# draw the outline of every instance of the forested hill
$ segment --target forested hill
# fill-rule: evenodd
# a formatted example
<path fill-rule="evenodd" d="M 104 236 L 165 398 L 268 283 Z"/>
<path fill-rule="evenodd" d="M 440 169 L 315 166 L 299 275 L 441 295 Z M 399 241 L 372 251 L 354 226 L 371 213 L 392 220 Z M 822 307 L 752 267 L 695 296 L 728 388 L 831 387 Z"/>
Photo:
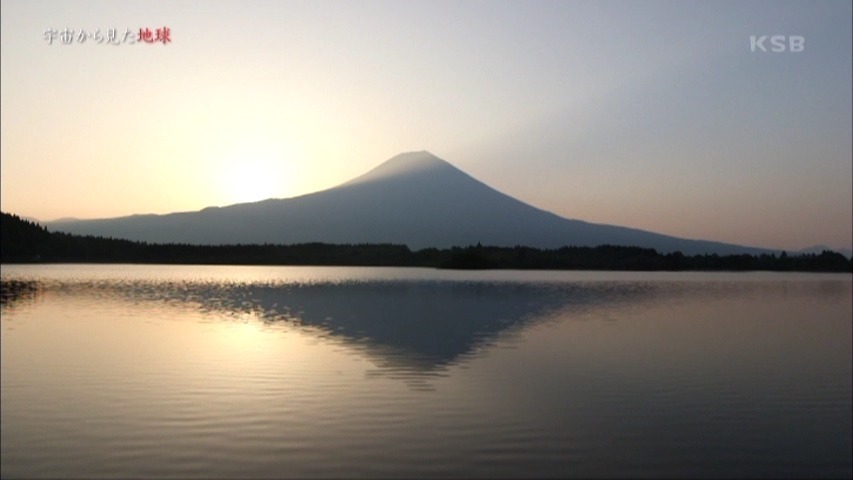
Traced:
<path fill-rule="evenodd" d="M 697 255 L 689 256 L 676 252 L 664 255 L 652 249 L 626 246 L 566 247 L 555 249 L 541 249 L 518 246 L 512 247 L 469 246 L 442 249 L 428 248 L 412 252 L 406 245 L 381 244 L 335 245 L 321 243 L 205 246 L 182 244 L 150 244 L 143 242 L 52 232 L 37 224 L 3 212 L 0 227 L 0 260 L 4 263 L 131 263 L 168 264 L 308 265 L 375 266 L 411 266 L 464 269 L 660 270 L 716 270 L 739 271 L 759 270 L 784 271 L 853 272 L 853 261 L 838 253 L 826 250 L 819 254 L 786 255 Z"/>

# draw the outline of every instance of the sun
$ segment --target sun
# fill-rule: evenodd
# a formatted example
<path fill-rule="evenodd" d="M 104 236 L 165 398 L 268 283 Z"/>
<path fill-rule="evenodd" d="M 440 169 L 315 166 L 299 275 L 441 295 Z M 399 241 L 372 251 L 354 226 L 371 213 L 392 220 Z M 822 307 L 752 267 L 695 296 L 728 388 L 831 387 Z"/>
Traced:
<path fill-rule="evenodd" d="M 284 196 L 287 189 L 286 182 L 279 173 L 281 169 L 267 161 L 251 158 L 236 162 L 229 170 L 226 180 L 225 197 L 229 203 L 238 203 L 255 201 Z"/>
<path fill-rule="evenodd" d="M 299 162 L 298 158 L 279 149 L 267 148 L 246 149 L 232 155 L 221 164 L 219 184 L 223 204 L 229 204 L 251 202 L 274 198 L 285 198 L 293 195 L 297 184 L 297 175 Z"/>

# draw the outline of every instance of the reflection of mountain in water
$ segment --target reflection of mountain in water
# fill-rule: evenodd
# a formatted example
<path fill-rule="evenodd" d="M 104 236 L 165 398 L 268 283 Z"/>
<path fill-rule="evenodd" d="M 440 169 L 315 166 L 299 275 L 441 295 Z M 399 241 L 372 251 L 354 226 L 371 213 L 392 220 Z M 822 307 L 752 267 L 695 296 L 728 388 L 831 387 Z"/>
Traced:
<path fill-rule="evenodd" d="M 365 346 L 374 352 L 391 350 L 404 355 L 409 362 L 430 368 L 451 363 L 483 343 L 487 343 L 504 330 L 520 326 L 560 309 L 573 300 L 566 292 L 546 288 L 513 284 L 414 282 L 410 283 L 367 283 L 344 285 L 318 285 L 284 289 L 268 288 L 256 289 L 254 298 L 266 318 L 295 318 L 303 324 L 319 327 L 331 334 Z"/>
<path fill-rule="evenodd" d="M 310 283 L 287 282 L 161 281 L 112 279 L 83 281 L 4 282 L 3 305 L 7 312 L 10 304 L 35 296 L 38 288 L 74 295 L 96 296 L 107 301 L 115 298 L 180 305 L 197 305 L 203 310 L 231 316 L 251 313 L 268 322 L 283 322 L 301 326 L 364 352 L 383 368 L 418 374 L 435 373 L 499 339 L 505 332 L 518 330 L 533 323 L 551 318 L 558 313 L 569 316 L 595 310 L 608 317 L 614 310 L 683 295 L 729 297 L 768 289 L 787 296 L 795 284 L 771 282 L 688 282 L 598 281 L 546 282 L 419 280 L 363 280 L 325 281 Z M 814 289 L 822 285 L 811 281 L 809 288 Z"/>
<path fill-rule="evenodd" d="M 481 347 L 494 342 L 501 334 L 547 318 L 556 313 L 587 308 L 596 305 L 611 305 L 653 296 L 660 289 L 651 284 L 631 282 L 584 282 L 562 283 L 416 280 L 394 281 L 383 280 L 304 283 L 290 282 L 256 283 L 249 282 L 113 280 L 29 282 L 26 287 L 5 282 L 18 298 L 35 295 L 36 288 L 74 295 L 96 296 L 105 301 L 118 297 L 133 301 L 160 302 L 177 305 L 195 304 L 208 311 L 229 315 L 251 313 L 268 322 L 281 322 L 308 327 L 319 334 L 359 349 L 385 367 L 425 373 L 452 364 Z"/>
<path fill-rule="evenodd" d="M 138 285 L 128 292 L 134 298 L 154 296 L 164 300 L 197 302 L 203 309 L 230 314 L 253 312 L 266 321 L 283 321 L 316 329 L 331 337 L 361 349 L 384 364 L 426 371 L 450 365 L 479 347 L 495 341 L 501 333 L 547 318 L 556 312 L 647 298 L 657 290 L 649 284 L 597 282 L 589 283 L 534 283 L 423 281 L 371 281 L 358 282 L 298 284 L 267 284 L 183 283 Z"/>

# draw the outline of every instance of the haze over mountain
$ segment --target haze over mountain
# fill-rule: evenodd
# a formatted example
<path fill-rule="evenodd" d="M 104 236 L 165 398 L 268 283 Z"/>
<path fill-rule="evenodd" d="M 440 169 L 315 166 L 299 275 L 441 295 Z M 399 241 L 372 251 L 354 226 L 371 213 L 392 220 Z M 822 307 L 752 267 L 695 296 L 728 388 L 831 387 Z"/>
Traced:
<path fill-rule="evenodd" d="M 412 248 L 464 246 L 479 243 L 498 246 L 521 245 L 542 248 L 556 248 L 567 245 L 592 246 L 607 244 L 654 248 L 663 253 L 678 251 L 688 254 L 715 253 L 719 254 L 762 253 L 771 250 L 709 241 L 684 239 L 631 228 L 591 223 L 564 218 L 529 205 L 492 188 L 427 152 L 412 152 L 398 155 L 359 177 L 333 188 L 297 197 L 206 208 L 196 212 L 184 212 L 161 215 L 139 215 L 97 220 L 61 220 L 44 223 L 51 230 L 161 243 L 220 244 L 276 243 L 281 244 L 313 242 L 336 243 L 388 243 L 405 244 Z"/>

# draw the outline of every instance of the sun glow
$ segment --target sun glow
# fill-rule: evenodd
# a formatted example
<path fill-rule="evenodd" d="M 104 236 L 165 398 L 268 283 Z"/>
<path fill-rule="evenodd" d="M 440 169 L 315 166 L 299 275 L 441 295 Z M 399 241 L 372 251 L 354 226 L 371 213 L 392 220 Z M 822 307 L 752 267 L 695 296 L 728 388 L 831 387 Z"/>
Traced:
<path fill-rule="evenodd" d="M 296 153 L 283 148 L 257 146 L 250 148 L 244 148 L 224 158 L 219 167 L 219 188 L 221 201 L 223 205 L 264 200 L 270 198 L 286 198 L 296 194 L 299 182 L 298 166 L 301 159 Z"/>

